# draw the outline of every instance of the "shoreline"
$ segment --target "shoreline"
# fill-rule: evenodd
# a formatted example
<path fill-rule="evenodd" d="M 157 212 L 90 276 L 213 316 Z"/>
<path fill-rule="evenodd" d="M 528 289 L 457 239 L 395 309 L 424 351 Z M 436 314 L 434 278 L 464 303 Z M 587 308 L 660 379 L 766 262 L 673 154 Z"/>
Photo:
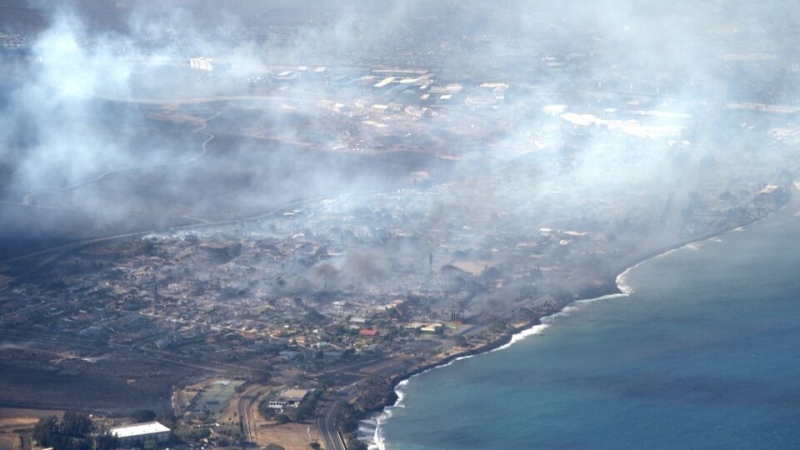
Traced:
<path fill-rule="evenodd" d="M 677 242 L 645 252 L 641 257 L 634 258 L 627 264 L 621 264 L 622 269 L 615 278 L 614 288 L 593 297 L 575 299 L 558 306 L 557 310 L 551 313 L 532 318 L 518 325 L 513 325 L 513 330 L 501 334 L 495 339 L 480 346 L 446 356 L 439 360 L 427 362 L 412 370 L 390 377 L 391 394 L 388 402 L 379 409 L 368 413 L 367 417 L 377 421 L 375 433 L 369 448 L 385 449 L 380 433 L 384 420 L 392 416 L 387 409 L 397 407 L 401 397 L 398 393 L 398 387 L 418 375 L 439 368 L 448 366 L 456 361 L 503 349 L 532 335 L 539 334 L 542 329 L 536 327 L 546 326 L 548 319 L 562 314 L 575 303 L 588 303 L 618 296 L 627 296 L 634 291 L 621 282 L 628 273 L 644 263 L 690 246 L 717 238 L 775 216 L 791 206 L 800 207 L 800 200 L 797 195 L 790 195 L 788 200 L 779 208 L 763 217 L 717 232 L 706 234 L 695 239 Z"/>

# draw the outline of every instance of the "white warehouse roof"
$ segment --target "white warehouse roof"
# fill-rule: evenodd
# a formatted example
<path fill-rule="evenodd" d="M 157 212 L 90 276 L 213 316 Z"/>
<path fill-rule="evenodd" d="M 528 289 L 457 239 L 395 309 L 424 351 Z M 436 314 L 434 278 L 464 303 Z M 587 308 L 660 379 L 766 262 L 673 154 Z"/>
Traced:
<path fill-rule="evenodd" d="M 148 435 L 166 432 L 170 432 L 170 429 L 158 422 L 152 422 L 144 423 L 128 426 L 116 427 L 109 430 L 111 434 L 119 438 L 124 438 Z"/>

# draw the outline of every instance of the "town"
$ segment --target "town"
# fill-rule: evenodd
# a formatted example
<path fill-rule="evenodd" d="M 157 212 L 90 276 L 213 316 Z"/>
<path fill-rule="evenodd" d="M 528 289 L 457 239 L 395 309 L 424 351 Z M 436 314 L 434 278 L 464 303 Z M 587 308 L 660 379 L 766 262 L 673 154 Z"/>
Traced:
<path fill-rule="evenodd" d="M 188 448 L 365 448 L 375 425 L 369 416 L 394 403 L 394 386 L 417 372 L 498 347 L 577 300 L 618 293 L 617 276 L 630 266 L 662 252 L 760 220 L 795 198 L 798 165 L 794 153 L 800 131 L 795 98 L 749 88 L 776 73 L 796 80 L 798 63 L 772 51 L 725 51 L 705 62 L 740 91 L 723 94 L 701 81 L 686 82 L 679 71 L 643 71 L 609 61 L 619 56 L 592 48 L 592 29 L 566 49 L 555 38 L 527 48 L 510 34 L 483 32 L 458 39 L 433 25 L 366 56 L 359 43 L 344 53 L 294 52 L 257 64 L 230 51 L 247 42 L 290 41 L 309 17 L 264 26 L 213 27 L 202 36 L 219 44 L 206 53 L 189 45 L 196 35 L 180 28 L 112 47 L 113 61 L 131 69 L 134 94 L 99 87 L 86 101 L 106 113 L 109 129 L 126 128 L 153 141 L 130 141 L 142 163 L 105 167 L 76 183 L 14 190 L 0 205 L 14 221 L 58 239 L 9 244 L 0 262 L 0 407 L 0 448 L 24 448 L 54 437 L 76 410 L 92 415 L 93 430 L 111 434 L 121 446 Z M 39 34 L 15 29 L 0 34 L 3 56 L 25 63 L 4 69 L 12 80 L 24 80 L 25 71 L 48 71 L 49 60 L 32 58 Z M 451 53 L 492 55 L 485 60 L 441 63 Z M 423 23 L 440 23 L 442 11 L 429 5 Z M 727 28 L 709 31 L 709 41 L 725 40 Z M 79 44 L 93 51 L 108 44 L 90 39 Z M 485 51 L 494 41 L 506 42 L 505 52 Z M 184 52 L 164 57 L 159 50 L 168 46 Z M 513 31 L 521 25 L 497 13 Z M 365 27 L 369 20 L 358 17 L 353 27 Z"/>

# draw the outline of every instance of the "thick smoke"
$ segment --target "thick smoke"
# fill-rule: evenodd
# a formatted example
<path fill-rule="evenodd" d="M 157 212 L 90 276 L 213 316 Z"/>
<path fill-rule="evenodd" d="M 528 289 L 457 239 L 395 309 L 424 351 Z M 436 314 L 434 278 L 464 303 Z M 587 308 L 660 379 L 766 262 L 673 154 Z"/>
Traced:
<path fill-rule="evenodd" d="M 281 100 L 254 99 L 254 115 L 223 119 L 216 129 L 208 127 L 226 106 L 222 101 L 208 106 L 171 108 L 162 101 L 197 98 L 206 100 L 246 94 L 249 81 L 270 66 L 351 61 L 336 55 L 358 55 L 375 40 L 365 34 L 357 38 L 353 12 L 344 12 L 342 17 L 320 14 L 321 26 L 298 19 L 295 27 L 276 27 L 283 19 L 294 19 L 290 8 L 279 2 L 263 14 L 277 17 L 262 23 L 246 16 L 257 5 L 241 5 L 245 11 L 210 12 L 210 5 L 183 3 L 156 5 L 144 1 L 120 4 L 115 7 L 87 2 L 66 3 L 47 14 L 48 25 L 30 45 L 26 64 L 10 71 L 13 81 L 7 88 L 0 148 L 4 162 L 3 194 L 8 203 L 5 227 L 11 235 L 19 232 L 19 224 L 35 222 L 45 235 L 69 233 L 69 222 L 96 232 L 134 220 L 134 229 L 165 221 L 155 215 L 210 214 L 212 219 L 229 218 L 264 209 L 266 205 L 315 194 L 332 186 L 346 189 L 345 177 L 356 185 L 369 179 L 342 173 L 348 158 L 322 157 L 321 165 L 331 170 L 313 170 L 318 157 L 301 146 L 296 155 L 297 127 L 315 128 L 310 110 L 316 100 L 288 105 Z M 221 58 L 219 83 L 185 69 L 190 57 Z M 103 20 L 95 16 L 102 7 L 123 18 L 125 25 L 111 30 L 90 22 Z M 227 136 L 227 128 L 265 139 L 246 142 Z M 238 36 L 251 30 L 253 35 Z"/>
<path fill-rule="evenodd" d="M 98 114 L 95 98 L 103 95 L 128 96 L 131 66 L 117 63 L 117 58 L 109 53 L 109 43 L 102 40 L 91 49 L 85 47 L 86 32 L 79 18 L 72 13 L 62 13 L 57 16 L 51 28 L 45 31 L 33 48 L 34 68 L 31 79 L 26 81 L 13 95 L 11 101 L 24 122 L 17 122 L 20 127 L 34 127 L 28 140 L 33 144 L 24 149 L 25 153 L 17 167 L 11 190 L 18 193 L 33 193 L 72 186 L 98 175 L 103 171 L 131 165 L 134 161 L 114 130 L 97 126 Z M 127 45 L 117 41 L 114 45 Z"/>
<path fill-rule="evenodd" d="M 74 238 L 250 217 L 303 199 L 413 187 L 410 174 L 425 170 L 430 194 L 405 210 L 391 227 L 420 229 L 412 244 L 386 238 L 377 249 L 349 249 L 343 264 L 317 263 L 302 277 L 288 279 L 283 290 L 319 289 L 388 279 L 398 270 L 387 243 L 403 255 L 436 255 L 437 267 L 459 260 L 480 261 L 488 270 L 473 279 L 475 298 L 492 305 L 501 294 L 518 299 L 531 295 L 521 282 L 495 295 L 491 270 L 511 272 L 521 266 L 510 249 L 543 246 L 543 255 L 587 263 L 610 257 L 595 248 L 624 236 L 670 238 L 700 235 L 705 230 L 693 222 L 700 205 L 722 198 L 743 199 L 758 193 L 768 183 L 790 180 L 793 166 L 765 164 L 759 154 L 760 140 L 772 128 L 789 128 L 790 114 L 752 115 L 752 105 L 792 105 L 797 99 L 792 27 L 799 11 L 788 2 L 685 1 L 678 4 L 652 1 L 500 2 L 457 1 L 329 2 L 233 2 L 176 0 L 169 2 L 65 2 L 45 15 L 47 22 L 23 58 L 6 56 L 10 83 L 3 85 L 0 150 L 3 160 L 3 230 L 6 238 L 18 236 L 23 229 L 39 237 Z M 404 98 L 387 99 L 398 115 L 426 112 L 420 120 L 388 120 L 376 131 L 369 106 L 385 100 L 371 89 L 382 77 L 377 68 L 413 71 L 408 78 L 431 76 L 429 85 L 421 84 L 408 110 Z M 445 98 L 449 90 L 465 93 L 450 104 L 413 103 L 426 94 Z M 188 69 L 192 57 L 214 58 L 214 74 Z M 344 120 L 336 105 L 367 110 L 366 116 Z M 366 156 L 371 146 L 403 150 Z M 302 73 L 283 86 L 281 72 Z M 327 67 L 325 78 L 313 78 L 316 67 Z"/>

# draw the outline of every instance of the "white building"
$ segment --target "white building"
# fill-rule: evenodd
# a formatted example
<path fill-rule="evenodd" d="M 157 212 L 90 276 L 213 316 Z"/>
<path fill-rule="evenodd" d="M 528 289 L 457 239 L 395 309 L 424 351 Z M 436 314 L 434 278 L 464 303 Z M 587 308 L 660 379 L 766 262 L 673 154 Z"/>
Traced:
<path fill-rule="evenodd" d="M 128 426 L 116 427 L 109 430 L 110 434 L 117 437 L 119 441 L 119 446 L 125 447 L 137 445 L 143 445 L 145 441 L 152 440 L 158 443 L 162 443 L 168 441 L 170 437 L 171 430 L 157 421 L 152 422 L 142 423 Z"/>
<path fill-rule="evenodd" d="M 190 67 L 193 69 L 208 71 L 213 71 L 213 59 L 201 57 L 202 58 L 190 58 Z"/>
<path fill-rule="evenodd" d="M 279 394 L 278 401 L 283 403 L 286 406 L 295 407 L 299 406 L 302 402 L 309 395 L 310 391 L 305 389 L 288 389 Z"/>

